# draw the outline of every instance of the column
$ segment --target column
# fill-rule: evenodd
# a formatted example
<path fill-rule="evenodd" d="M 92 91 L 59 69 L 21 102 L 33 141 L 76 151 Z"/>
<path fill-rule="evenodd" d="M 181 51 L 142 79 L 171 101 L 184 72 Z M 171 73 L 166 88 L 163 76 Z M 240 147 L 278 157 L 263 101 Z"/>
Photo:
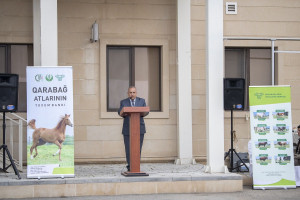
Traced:
<path fill-rule="evenodd" d="M 34 40 L 34 66 L 58 66 L 58 47 L 57 34 L 58 36 L 57 27 L 57 0 L 33 0 L 33 32 Z"/>
<path fill-rule="evenodd" d="M 206 73 L 206 127 L 207 149 L 207 162 L 206 171 L 211 173 L 216 172 L 226 172 L 227 168 L 224 164 L 224 121 L 223 82 L 224 66 L 223 59 L 223 55 L 224 51 L 223 46 L 223 1 L 217 0 L 206 0 L 207 18 L 207 36 Z"/>
<path fill-rule="evenodd" d="M 190 17 L 191 13 L 190 4 L 190 0 L 177 0 L 177 123 L 178 157 L 175 162 L 177 164 L 189 164 L 194 162 L 192 151 L 192 111 L 191 74 L 191 21 Z"/>

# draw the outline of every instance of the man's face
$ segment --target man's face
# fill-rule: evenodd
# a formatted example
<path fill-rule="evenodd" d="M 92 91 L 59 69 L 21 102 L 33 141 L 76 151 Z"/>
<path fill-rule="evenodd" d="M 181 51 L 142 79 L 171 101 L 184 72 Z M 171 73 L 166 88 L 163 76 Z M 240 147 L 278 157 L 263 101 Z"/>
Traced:
<path fill-rule="evenodd" d="M 298 128 L 298 134 L 300 137 L 300 128 Z"/>
<path fill-rule="evenodd" d="M 137 94 L 136 89 L 137 88 L 129 88 L 128 91 L 128 97 L 131 99 L 135 99 Z"/>

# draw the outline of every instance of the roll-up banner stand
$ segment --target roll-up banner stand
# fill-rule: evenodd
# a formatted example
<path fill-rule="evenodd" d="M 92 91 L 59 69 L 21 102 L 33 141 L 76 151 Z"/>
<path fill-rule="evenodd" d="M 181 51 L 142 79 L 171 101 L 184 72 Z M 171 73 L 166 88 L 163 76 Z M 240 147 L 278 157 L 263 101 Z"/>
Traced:
<path fill-rule="evenodd" d="M 74 177 L 74 142 L 73 107 L 73 86 L 72 67 L 68 66 L 56 66 L 54 67 L 27 67 L 27 119 L 28 123 L 27 130 L 27 178 L 35 178 Z"/>
<path fill-rule="evenodd" d="M 253 178 L 253 189 L 296 188 L 294 164 L 293 145 L 292 135 L 291 92 L 290 86 L 249 86 L 250 119 L 251 136 L 252 150 Z"/>

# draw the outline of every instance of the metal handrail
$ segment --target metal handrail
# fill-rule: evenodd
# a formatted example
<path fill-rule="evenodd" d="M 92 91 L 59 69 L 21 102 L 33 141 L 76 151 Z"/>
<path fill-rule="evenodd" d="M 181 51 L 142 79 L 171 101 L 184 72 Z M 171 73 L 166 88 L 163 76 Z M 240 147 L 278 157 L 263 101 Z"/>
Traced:
<path fill-rule="evenodd" d="M 25 122 L 27 122 L 27 120 L 18 115 L 14 113 L 9 113 L 12 115 L 24 121 Z"/>
<path fill-rule="evenodd" d="M 223 37 L 223 40 L 264 40 L 271 41 L 271 48 L 272 54 L 271 52 L 272 59 L 271 63 L 272 75 L 272 84 L 274 87 L 275 81 L 275 53 L 300 53 L 300 51 L 275 51 L 275 41 L 300 41 L 300 38 L 268 38 L 250 37 L 225 37 L 227 36 Z"/>
<path fill-rule="evenodd" d="M 278 40 L 293 41 L 300 41 L 300 38 L 268 38 L 252 37 L 228 37 L 224 36 L 224 38 L 223 36 L 224 40 L 271 40 L 275 41 Z"/>
<path fill-rule="evenodd" d="M 14 113 L 9 113 L 12 115 L 16 117 L 18 119 L 12 119 L 11 117 L 7 116 L 5 116 L 5 119 L 8 119 L 10 122 L 10 134 L 11 132 L 10 139 L 10 144 L 12 148 L 11 149 L 11 155 L 13 155 L 13 123 L 17 124 L 19 128 L 18 127 L 19 137 L 19 156 L 17 165 L 20 171 L 24 170 L 23 169 L 23 121 L 27 123 L 27 120 L 18 115 Z M 4 116 L 2 115 L 4 114 L 0 113 L 1 116 Z M 17 120 L 19 121 L 16 121 Z"/>

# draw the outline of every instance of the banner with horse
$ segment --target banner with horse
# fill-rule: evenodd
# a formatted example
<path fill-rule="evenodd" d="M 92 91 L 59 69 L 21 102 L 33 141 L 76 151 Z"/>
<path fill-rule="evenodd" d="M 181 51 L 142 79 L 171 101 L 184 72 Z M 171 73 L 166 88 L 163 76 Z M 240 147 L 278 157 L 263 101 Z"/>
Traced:
<path fill-rule="evenodd" d="M 27 117 L 28 121 L 27 132 L 27 178 L 33 178 L 74 177 L 74 131 L 72 119 L 73 117 L 73 86 L 72 67 L 27 67 Z"/>
<path fill-rule="evenodd" d="M 249 93 L 250 115 L 251 140 L 252 146 L 253 184 L 253 189 L 292 188 L 296 188 L 295 174 L 294 169 L 294 162 L 292 133 L 291 92 L 290 86 L 249 86 Z"/>

